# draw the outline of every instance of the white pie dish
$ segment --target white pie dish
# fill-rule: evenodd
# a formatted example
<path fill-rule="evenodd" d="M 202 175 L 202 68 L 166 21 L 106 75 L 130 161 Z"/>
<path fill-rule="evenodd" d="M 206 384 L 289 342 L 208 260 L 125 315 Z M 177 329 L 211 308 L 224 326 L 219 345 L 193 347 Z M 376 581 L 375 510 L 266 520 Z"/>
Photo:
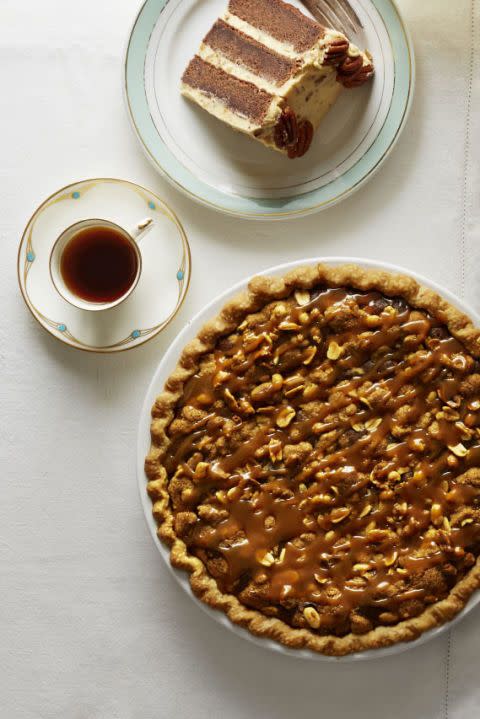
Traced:
<path fill-rule="evenodd" d="M 137 451 L 137 474 L 141 501 L 148 526 L 156 545 L 170 570 L 183 588 L 206 613 L 239 636 L 265 648 L 293 657 L 332 662 L 346 662 L 369 659 L 375 659 L 399 653 L 423 644 L 445 632 L 472 610 L 480 601 L 480 590 L 474 593 L 462 611 L 450 622 L 424 633 L 415 641 L 396 644 L 390 647 L 366 651 L 341 657 L 324 656 L 307 649 L 296 650 L 288 648 L 270 639 L 256 637 L 247 630 L 231 623 L 226 615 L 207 606 L 196 597 L 191 590 L 187 573 L 172 567 L 169 558 L 169 550 L 157 537 L 157 526 L 152 514 L 152 504 L 146 490 L 147 481 L 144 470 L 144 460 L 150 446 L 150 412 L 156 397 L 163 389 L 164 383 L 174 369 L 184 346 L 197 335 L 203 324 L 215 316 L 227 301 L 245 288 L 251 278 L 247 278 L 220 295 L 204 307 L 182 330 L 163 357 L 148 388 L 141 414 L 138 434 Z M 480 327 L 480 315 L 451 292 L 417 273 L 392 264 L 351 257 L 321 257 L 304 259 L 272 267 L 256 274 L 282 275 L 295 267 L 322 262 L 334 265 L 353 263 L 363 267 L 384 270 L 409 275 L 425 286 L 431 288 L 453 305 L 469 316 L 476 325 Z"/>

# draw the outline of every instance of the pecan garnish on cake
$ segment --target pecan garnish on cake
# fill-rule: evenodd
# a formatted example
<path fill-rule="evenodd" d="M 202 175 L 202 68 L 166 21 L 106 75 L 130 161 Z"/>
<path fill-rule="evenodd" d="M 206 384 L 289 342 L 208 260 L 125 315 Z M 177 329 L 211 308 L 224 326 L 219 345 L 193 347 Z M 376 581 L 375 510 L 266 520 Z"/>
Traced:
<path fill-rule="evenodd" d="M 299 123 L 295 114 L 291 108 L 287 107 L 283 110 L 274 131 L 275 142 L 279 148 L 286 148 L 288 156 L 291 159 L 303 156 L 308 150 L 312 141 L 314 132 L 313 126 L 308 120 L 304 120 Z"/>

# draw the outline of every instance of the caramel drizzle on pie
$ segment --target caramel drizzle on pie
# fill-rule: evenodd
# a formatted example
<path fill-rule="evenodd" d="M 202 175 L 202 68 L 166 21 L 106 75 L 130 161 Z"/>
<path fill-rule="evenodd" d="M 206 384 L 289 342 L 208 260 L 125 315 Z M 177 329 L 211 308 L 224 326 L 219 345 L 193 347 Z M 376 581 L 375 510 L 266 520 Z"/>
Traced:
<path fill-rule="evenodd" d="M 448 593 L 448 587 L 429 586 L 428 571 L 440 565 L 452 585 L 469 570 L 480 547 L 480 487 L 479 386 L 469 387 L 469 375 L 479 369 L 476 361 L 439 321 L 399 299 L 388 299 L 377 293 L 338 288 L 296 293 L 286 300 L 274 302 L 257 315 L 250 315 L 232 337 L 219 342 L 216 349 L 206 357 L 201 370 L 187 382 L 170 427 L 170 447 L 165 461 L 178 529 L 190 551 L 202 559 L 222 591 L 238 594 L 243 601 L 294 624 L 322 630 L 322 612 L 359 612 L 376 623 L 392 623 L 419 611 Z M 197 418 L 193 423 L 184 421 L 186 407 Z M 175 482 L 180 482 L 181 500 L 175 493 Z M 254 582 L 254 591 L 241 593 Z M 479 473 L 469 482 L 469 472 Z"/>

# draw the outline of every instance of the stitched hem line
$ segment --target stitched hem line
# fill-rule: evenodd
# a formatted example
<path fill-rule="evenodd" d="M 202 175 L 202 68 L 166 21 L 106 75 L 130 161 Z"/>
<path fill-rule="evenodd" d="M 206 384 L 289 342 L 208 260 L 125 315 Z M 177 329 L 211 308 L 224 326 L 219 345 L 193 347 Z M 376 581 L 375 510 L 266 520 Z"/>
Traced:
<path fill-rule="evenodd" d="M 471 0 L 470 11 L 470 47 L 468 71 L 465 129 L 464 162 L 464 179 L 462 189 L 462 216 L 460 228 L 459 247 L 460 269 L 460 295 L 464 298 L 466 287 L 465 269 L 466 263 L 466 231 L 468 200 L 468 178 L 470 162 L 471 134 L 471 118 L 474 66 L 475 34 L 475 0 Z M 453 629 L 448 632 L 445 669 L 444 719 L 449 719 L 449 699 L 451 664 L 453 636 Z"/>
<path fill-rule="evenodd" d="M 449 698 L 450 676 L 450 663 L 451 659 L 452 637 L 452 629 L 448 633 L 446 654 L 445 673 L 445 687 L 444 710 L 444 718 L 449 719 Z"/>
<path fill-rule="evenodd" d="M 475 0 L 471 0 L 470 13 L 470 48 L 468 70 L 468 84 L 466 104 L 465 136 L 464 155 L 464 179 L 462 189 L 462 216 L 460 228 L 459 255 L 460 253 L 460 293 L 462 297 L 465 295 L 465 275 L 466 253 L 466 227 L 468 203 L 468 180 L 470 161 L 471 135 L 471 120 L 472 98 L 474 67 L 474 49 L 475 27 Z"/>

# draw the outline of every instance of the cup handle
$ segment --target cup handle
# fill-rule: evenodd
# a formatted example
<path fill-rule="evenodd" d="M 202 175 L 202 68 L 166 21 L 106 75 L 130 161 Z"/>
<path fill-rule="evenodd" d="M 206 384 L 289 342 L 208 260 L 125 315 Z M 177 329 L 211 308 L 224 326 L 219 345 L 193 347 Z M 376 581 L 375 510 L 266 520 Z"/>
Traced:
<path fill-rule="evenodd" d="M 138 243 L 148 231 L 152 228 L 154 224 L 154 220 L 151 218 L 145 218 L 138 223 L 130 232 L 131 237 Z"/>

